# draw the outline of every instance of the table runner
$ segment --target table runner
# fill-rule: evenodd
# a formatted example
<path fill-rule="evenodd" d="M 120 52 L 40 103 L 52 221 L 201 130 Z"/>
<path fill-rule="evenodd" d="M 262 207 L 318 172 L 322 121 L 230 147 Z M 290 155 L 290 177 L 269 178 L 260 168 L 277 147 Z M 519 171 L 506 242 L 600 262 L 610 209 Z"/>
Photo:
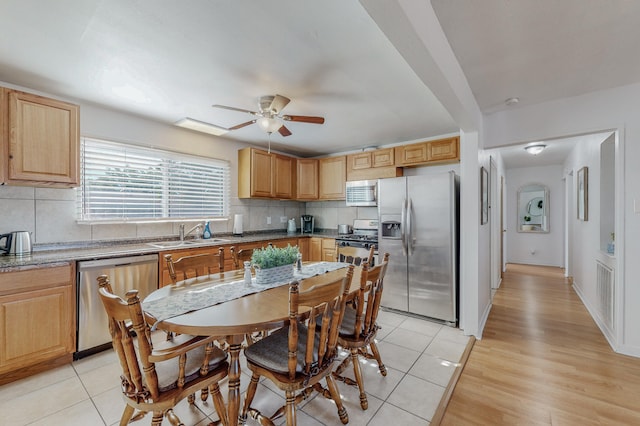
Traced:
<path fill-rule="evenodd" d="M 211 287 L 190 289 L 186 286 L 184 290 L 178 287 L 175 293 L 163 298 L 147 301 L 143 301 L 142 306 L 143 310 L 158 320 L 153 326 L 154 331 L 161 321 L 177 316 L 202 309 L 224 302 L 269 289 L 289 284 L 289 281 L 264 284 L 256 284 L 255 275 L 249 285 L 242 279 L 216 285 Z M 294 280 L 301 280 L 347 267 L 350 263 L 338 262 L 319 262 L 311 264 L 303 264 L 301 271 L 294 270 Z"/>

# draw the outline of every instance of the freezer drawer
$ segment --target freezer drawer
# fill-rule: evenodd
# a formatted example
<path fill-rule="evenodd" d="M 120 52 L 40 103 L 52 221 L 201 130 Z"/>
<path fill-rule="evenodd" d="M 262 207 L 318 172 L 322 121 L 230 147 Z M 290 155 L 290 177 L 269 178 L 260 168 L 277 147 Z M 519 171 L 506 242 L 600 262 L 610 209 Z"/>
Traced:
<path fill-rule="evenodd" d="M 107 275 L 113 288 L 114 293 L 123 297 L 128 290 L 137 289 L 141 300 L 158 287 L 158 255 L 152 255 L 134 256 L 78 262 L 77 291 L 77 311 L 78 315 L 77 328 L 77 346 L 76 359 L 108 347 L 111 341 L 106 313 L 98 294 L 97 277 L 103 274 Z"/>

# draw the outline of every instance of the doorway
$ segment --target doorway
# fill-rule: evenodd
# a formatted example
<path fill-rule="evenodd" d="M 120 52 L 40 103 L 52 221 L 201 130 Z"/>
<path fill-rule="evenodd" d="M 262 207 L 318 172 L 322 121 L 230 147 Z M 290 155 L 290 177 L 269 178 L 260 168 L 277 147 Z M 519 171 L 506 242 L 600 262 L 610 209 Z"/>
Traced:
<path fill-rule="evenodd" d="M 491 298 L 495 290 L 499 288 L 500 284 L 502 266 L 502 215 L 501 188 L 499 187 L 498 170 L 494 156 L 490 156 L 490 199 L 489 203 L 490 209 L 491 260 Z"/>

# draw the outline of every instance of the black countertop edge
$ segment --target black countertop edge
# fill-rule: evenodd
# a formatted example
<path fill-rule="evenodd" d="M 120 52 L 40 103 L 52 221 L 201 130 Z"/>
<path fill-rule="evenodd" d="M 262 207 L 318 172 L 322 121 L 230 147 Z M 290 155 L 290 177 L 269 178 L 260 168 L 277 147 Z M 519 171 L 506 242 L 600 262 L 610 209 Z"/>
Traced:
<path fill-rule="evenodd" d="M 33 254 L 20 256 L 10 255 L 0 255 L 0 272 L 4 272 L 10 268 L 64 262 L 100 259 L 104 258 L 150 254 L 177 249 L 184 249 L 223 245 L 247 243 L 258 241 L 304 237 L 311 237 L 336 238 L 338 235 L 336 230 L 317 230 L 311 234 L 298 232 L 294 234 L 280 231 L 259 231 L 247 232 L 240 236 L 234 236 L 230 234 L 215 234 L 210 241 L 206 239 L 189 240 L 198 243 L 184 247 L 164 248 L 153 247 L 150 243 L 162 241 L 177 241 L 178 237 L 156 238 L 145 238 L 121 240 L 113 240 L 34 245 Z"/>

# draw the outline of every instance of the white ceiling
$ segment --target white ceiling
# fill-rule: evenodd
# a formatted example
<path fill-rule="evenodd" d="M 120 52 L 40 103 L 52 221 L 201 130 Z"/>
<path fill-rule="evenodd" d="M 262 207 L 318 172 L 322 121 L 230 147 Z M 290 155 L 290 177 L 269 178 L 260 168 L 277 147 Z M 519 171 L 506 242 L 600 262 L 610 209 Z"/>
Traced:
<path fill-rule="evenodd" d="M 54 2 L 37 0 L 3 0 L 0 5 L 4 23 L 0 26 L 0 80 L 55 94 L 63 94 L 171 123 L 186 116 L 228 128 L 254 118 L 248 114 L 211 108 L 211 104 L 222 104 L 256 111 L 258 96 L 278 94 L 291 98 L 291 102 L 284 110 L 285 114 L 323 116 L 326 124 L 286 123 L 293 135 L 285 138 L 274 132 L 271 146 L 304 155 L 322 154 L 434 136 L 459 131 L 451 117 L 403 60 L 358 2 L 339 0 L 320 1 L 278 0 L 263 1 L 241 0 L 226 1 L 194 0 L 183 2 L 164 0 L 67 0 Z M 230 133 L 226 137 L 256 143 L 266 143 L 268 135 L 253 125 Z"/>
<path fill-rule="evenodd" d="M 561 165 L 573 149 L 577 143 L 600 143 L 607 139 L 611 134 L 611 132 L 605 132 L 549 140 L 532 142 L 524 144 L 520 144 L 494 149 L 499 151 L 507 169 L 529 167 L 538 167 L 550 165 Z M 542 143 L 547 146 L 540 154 L 534 155 L 530 154 L 525 151 L 525 146 L 538 143 Z M 490 156 L 494 150 L 488 150 Z"/>
<path fill-rule="evenodd" d="M 535 104 L 555 99 L 579 95 L 594 91 L 640 82 L 640 56 L 637 51 L 640 40 L 640 1 L 616 0 L 432 0 L 432 4 L 446 36 L 469 83 L 480 109 L 486 114 L 507 108 L 504 101 L 512 97 L 519 97 L 518 106 Z"/>
<path fill-rule="evenodd" d="M 187 116 L 229 128 L 252 118 L 248 114 L 211 108 L 216 103 L 256 111 L 258 96 L 280 93 L 293 101 L 284 109 L 285 114 L 325 116 L 325 124 L 286 123 L 293 136 L 272 135 L 272 147 L 298 155 L 309 156 L 432 137 L 459 131 L 455 121 L 410 68 L 358 1 L 337 0 L 210 1 L 130 0 L 1 0 L 0 5 L 0 81 L 82 101 L 94 103 L 171 123 Z M 483 113 L 499 111 L 508 97 L 520 97 L 517 107 L 640 81 L 640 55 L 636 54 L 640 33 L 640 1 L 612 0 L 432 0 L 432 5 Z M 223 136 L 256 144 L 266 144 L 267 136 L 255 124 Z"/>

